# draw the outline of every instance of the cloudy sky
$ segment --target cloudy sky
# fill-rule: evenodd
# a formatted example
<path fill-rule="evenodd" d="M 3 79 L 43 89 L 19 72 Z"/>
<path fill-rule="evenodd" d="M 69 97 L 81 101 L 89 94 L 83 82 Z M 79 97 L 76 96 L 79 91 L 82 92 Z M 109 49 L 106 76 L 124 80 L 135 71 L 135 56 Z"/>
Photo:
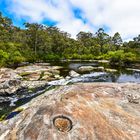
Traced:
<path fill-rule="evenodd" d="M 115 32 L 119 32 L 122 36 L 124 40 L 128 40 L 139 34 L 140 34 L 140 0 L 0 0 L 0 11 L 2 11 L 4 15 L 9 17 L 12 18 L 15 25 L 22 27 L 24 22 L 35 22 L 42 23 L 48 25 L 55 25 L 61 29 L 61 30 L 69 32 L 74 38 L 79 31 L 89 31 L 94 33 L 96 32 L 98 28 L 103 27 L 108 34 L 113 35 Z"/>

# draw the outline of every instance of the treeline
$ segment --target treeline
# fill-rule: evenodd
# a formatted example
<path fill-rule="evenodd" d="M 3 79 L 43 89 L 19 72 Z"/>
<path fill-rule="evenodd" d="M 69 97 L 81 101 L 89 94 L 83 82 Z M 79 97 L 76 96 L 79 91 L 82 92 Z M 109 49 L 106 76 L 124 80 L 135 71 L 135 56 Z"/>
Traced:
<path fill-rule="evenodd" d="M 105 29 L 101 28 L 94 34 L 87 32 L 79 32 L 77 35 L 77 39 L 72 39 L 70 35 L 66 32 L 60 31 L 60 29 L 56 27 L 50 27 L 35 23 L 29 24 L 31 23 L 24 23 L 25 29 L 21 29 L 18 27 L 14 26 L 10 18 L 4 17 L 0 12 L 0 66 L 16 65 L 22 62 L 28 61 L 29 62 L 45 62 L 49 60 L 70 59 L 81 59 L 85 60 L 90 59 L 108 59 L 113 64 L 120 64 L 118 65 L 127 64 L 136 61 L 140 61 L 140 35 L 132 40 L 134 41 L 127 42 L 123 42 L 121 37 L 119 33 L 115 33 L 113 37 L 109 36 L 104 30 Z"/>

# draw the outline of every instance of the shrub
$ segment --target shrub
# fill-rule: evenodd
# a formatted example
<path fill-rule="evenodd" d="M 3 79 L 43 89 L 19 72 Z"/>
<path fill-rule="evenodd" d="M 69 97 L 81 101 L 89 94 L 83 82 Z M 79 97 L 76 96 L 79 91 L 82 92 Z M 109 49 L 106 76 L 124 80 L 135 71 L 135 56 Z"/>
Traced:
<path fill-rule="evenodd" d="M 44 55 L 43 58 L 44 61 L 51 60 L 60 60 L 61 57 L 59 55 L 53 54 L 46 54 L 48 55 Z"/>
<path fill-rule="evenodd" d="M 8 63 L 11 64 L 18 64 L 24 61 L 25 61 L 25 59 L 21 54 L 19 51 L 16 51 L 12 53 L 11 52 Z"/>
<path fill-rule="evenodd" d="M 8 53 L 3 51 L 4 50 L 0 50 L 0 66 L 5 66 L 9 57 L 9 54 Z"/>
<path fill-rule="evenodd" d="M 136 55 L 130 52 L 124 52 L 123 50 L 119 50 L 117 51 L 111 51 L 109 52 L 105 55 L 104 56 L 105 59 L 109 59 L 110 60 L 110 64 L 112 64 L 115 65 L 113 64 L 118 65 L 123 65 L 127 63 L 129 63 L 136 60 Z"/>

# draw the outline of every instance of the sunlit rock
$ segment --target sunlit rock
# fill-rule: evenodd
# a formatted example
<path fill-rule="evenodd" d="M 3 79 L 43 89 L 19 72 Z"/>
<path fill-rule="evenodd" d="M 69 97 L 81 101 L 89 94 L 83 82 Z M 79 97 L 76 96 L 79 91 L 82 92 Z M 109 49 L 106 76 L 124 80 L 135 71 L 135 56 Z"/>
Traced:
<path fill-rule="evenodd" d="M 0 123 L 0 139 L 5 140 L 43 140 L 51 140 L 55 139 L 60 140 L 84 140 L 82 139 L 89 140 L 102 140 L 106 139 L 111 140 L 139 140 L 140 136 L 140 103 L 130 102 L 128 96 L 131 92 L 131 96 L 140 96 L 140 84 L 127 84 L 99 83 L 95 83 L 83 84 L 79 84 L 64 86 L 51 90 L 40 96 L 34 99 L 29 103 L 25 105 L 24 110 L 19 114 L 13 118 L 9 120 Z"/>
<path fill-rule="evenodd" d="M 80 74 L 72 70 L 69 72 L 69 75 L 72 77 L 76 77 L 80 76 Z"/>

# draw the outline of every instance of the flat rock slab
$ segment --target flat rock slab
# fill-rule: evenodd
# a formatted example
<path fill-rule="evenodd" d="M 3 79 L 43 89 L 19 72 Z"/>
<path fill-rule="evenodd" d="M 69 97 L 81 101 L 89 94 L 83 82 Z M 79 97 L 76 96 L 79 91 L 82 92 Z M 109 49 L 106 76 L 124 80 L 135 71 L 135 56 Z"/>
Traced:
<path fill-rule="evenodd" d="M 140 84 L 130 84 L 98 83 L 90 83 L 86 84 L 81 83 L 73 85 L 63 86 L 56 89 L 51 90 L 40 96 L 34 99 L 23 107 L 27 108 L 14 118 L 0 123 L 0 139 L 5 140 L 140 140 Z"/>

